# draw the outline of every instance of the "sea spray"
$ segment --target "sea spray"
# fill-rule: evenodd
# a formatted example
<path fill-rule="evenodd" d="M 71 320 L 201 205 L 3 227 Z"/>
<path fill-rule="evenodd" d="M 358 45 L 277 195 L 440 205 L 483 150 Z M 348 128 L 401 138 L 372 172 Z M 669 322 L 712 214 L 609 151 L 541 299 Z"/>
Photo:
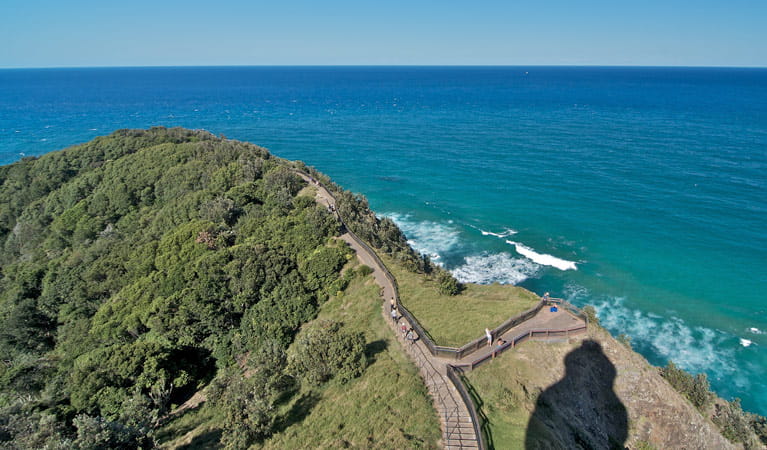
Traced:
<path fill-rule="evenodd" d="M 469 283 L 488 284 L 492 283 L 511 284 L 518 284 L 538 274 L 540 266 L 529 260 L 522 258 L 515 258 L 505 253 L 492 254 L 486 253 L 465 257 L 464 264 L 450 270 L 459 282 Z"/>
<path fill-rule="evenodd" d="M 381 214 L 391 219 L 403 232 L 408 240 L 408 244 L 419 253 L 427 255 L 438 264 L 443 264 L 440 260 L 445 253 L 450 251 L 460 243 L 459 234 L 459 230 L 450 223 L 445 223 L 429 221 L 421 221 L 413 220 L 412 216 L 405 214 L 389 213 Z"/>
<path fill-rule="evenodd" d="M 700 326 L 692 326 L 679 317 L 643 312 L 628 306 L 625 298 L 601 295 L 595 298 L 588 289 L 573 283 L 566 285 L 565 295 L 568 300 L 577 305 L 588 303 L 595 305 L 601 325 L 614 335 L 625 334 L 631 337 L 632 346 L 646 356 L 651 363 L 664 366 L 669 359 L 680 367 L 692 373 L 707 373 L 710 379 L 717 381 L 729 380 L 730 386 L 721 395 L 732 396 L 739 391 L 752 388 L 752 383 L 748 376 L 737 369 L 737 346 L 732 345 L 736 337 L 723 331 Z M 740 339 L 739 343 L 744 347 L 752 345 L 752 341 Z"/>

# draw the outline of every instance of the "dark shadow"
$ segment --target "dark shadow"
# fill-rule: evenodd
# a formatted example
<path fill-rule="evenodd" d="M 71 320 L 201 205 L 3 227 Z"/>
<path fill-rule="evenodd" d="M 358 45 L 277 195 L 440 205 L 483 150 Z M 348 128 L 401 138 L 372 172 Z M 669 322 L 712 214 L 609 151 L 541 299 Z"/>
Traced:
<path fill-rule="evenodd" d="M 286 375 L 282 377 L 277 384 L 280 392 L 275 401 L 275 405 L 282 405 L 288 403 L 292 399 L 294 395 L 298 393 L 300 389 L 300 384 L 298 380 L 292 377 Z"/>
<path fill-rule="evenodd" d="M 389 344 L 384 340 L 377 340 L 366 344 L 364 352 L 369 364 L 375 363 L 376 359 L 376 355 L 386 350 Z"/>
<path fill-rule="evenodd" d="M 484 402 L 475 388 L 463 374 L 459 370 L 459 375 L 464 386 L 471 397 L 475 407 L 478 418 L 480 422 L 481 431 L 485 447 L 490 450 L 495 450 L 495 448 L 492 431 L 492 424 L 484 412 Z"/>
<path fill-rule="evenodd" d="M 535 409 L 528 423 L 525 441 L 525 449 L 552 449 L 556 448 L 579 449 L 623 449 L 628 433 L 628 421 L 626 408 L 612 390 L 617 371 L 605 355 L 600 344 L 592 340 L 587 340 L 565 357 L 566 372 L 564 378 L 541 393 L 538 398 Z"/>
<path fill-rule="evenodd" d="M 276 422 L 273 432 L 275 434 L 280 433 L 292 425 L 303 421 L 320 400 L 320 396 L 312 391 L 299 397 L 287 413 Z"/>
<path fill-rule="evenodd" d="M 197 391 L 197 386 L 201 384 L 206 385 L 211 381 L 216 372 L 215 367 L 215 361 L 212 357 L 210 351 L 201 348 L 188 346 L 173 351 L 172 361 L 179 367 L 181 367 L 189 373 L 192 378 L 200 381 L 193 383 L 188 383 L 185 387 L 173 389 L 169 399 L 170 404 L 182 405 L 194 395 Z"/>

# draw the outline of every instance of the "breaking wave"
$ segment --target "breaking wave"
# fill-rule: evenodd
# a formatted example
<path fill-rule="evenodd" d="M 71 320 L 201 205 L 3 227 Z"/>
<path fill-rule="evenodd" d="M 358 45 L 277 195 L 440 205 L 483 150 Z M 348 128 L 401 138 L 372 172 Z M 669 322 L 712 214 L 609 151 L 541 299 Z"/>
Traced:
<path fill-rule="evenodd" d="M 492 231 L 487 231 L 477 228 L 480 232 L 482 235 L 489 236 L 487 235 L 494 236 L 499 238 L 503 238 L 508 237 L 512 235 L 517 234 L 517 231 L 509 228 L 505 229 L 503 232 L 499 233 L 491 232 Z"/>
<path fill-rule="evenodd" d="M 465 263 L 451 271 L 457 280 L 464 283 L 488 284 L 492 283 L 511 284 L 517 284 L 537 274 L 541 267 L 528 259 L 514 258 L 508 253 L 504 253 L 494 254 L 483 253 L 483 254 L 465 257 Z"/>
<path fill-rule="evenodd" d="M 577 270 L 576 263 L 571 261 L 566 260 L 550 255 L 537 253 L 532 249 L 520 243 L 508 240 L 505 240 L 507 244 L 514 245 L 517 252 L 518 253 L 541 265 L 551 266 L 561 270 Z"/>

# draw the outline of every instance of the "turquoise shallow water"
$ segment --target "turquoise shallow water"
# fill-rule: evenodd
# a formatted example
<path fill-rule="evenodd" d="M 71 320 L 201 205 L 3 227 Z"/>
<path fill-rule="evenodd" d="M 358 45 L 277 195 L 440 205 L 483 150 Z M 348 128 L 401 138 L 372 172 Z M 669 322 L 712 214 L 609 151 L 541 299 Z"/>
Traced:
<path fill-rule="evenodd" d="M 706 371 L 717 391 L 728 398 L 741 397 L 745 408 L 767 415 L 767 305 L 764 298 L 767 273 L 767 69 L 578 68 L 509 67 L 505 68 L 200 68 L 0 70 L 0 162 L 5 163 L 72 145 L 119 128 L 159 125 L 201 128 L 263 145 L 279 156 L 307 161 L 347 188 L 366 194 L 375 210 L 396 219 L 417 249 L 430 254 L 465 281 L 518 283 L 539 293 L 550 291 L 581 304 L 596 304 L 602 321 L 612 332 L 631 335 L 635 348 L 657 365 L 670 358 L 692 372 Z"/>

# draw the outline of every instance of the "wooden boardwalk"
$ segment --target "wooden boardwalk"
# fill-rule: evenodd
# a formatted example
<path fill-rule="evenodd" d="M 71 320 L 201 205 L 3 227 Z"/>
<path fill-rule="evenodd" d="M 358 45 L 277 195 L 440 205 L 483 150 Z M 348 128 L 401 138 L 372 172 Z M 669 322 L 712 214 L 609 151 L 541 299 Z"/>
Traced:
<path fill-rule="evenodd" d="M 553 313 L 548 306 L 540 309 L 534 317 L 508 330 L 500 336 L 493 336 L 493 345 L 483 347 L 459 360 L 440 358 L 439 359 L 454 366 L 472 369 L 480 363 L 492 358 L 493 350 L 498 354 L 514 347 L 513 342 L 521 336 L 534 333 L 531 338 L 541 340 L 560 340 L 569 338 L 569 336 L 578 334 L 580 331 L 568 332 L 559 331 L 580 328 L 584 326 L 583 320 L 575 316 L 565 309 L 561 308 Z M 499 338 L 507 342 L 502 348 L 498 348 L 496 343 Z"/>
<path fill-rule="evenodd" d="M 455 385 L 448 373 L 452 366 L 470 370 L 478 364 L 491 358 L 493 346 L 486 346 L 475 350 L 458 360 L 438 357 L 432 354 L 422 338 L 413 342 L 406 339 L 399 326 L 404 322 L 407 329 L 414 328 L 418 329 L 421 325 L 410 323 L 406 317 L 399 316 L 397 321 L 393 320 L 390 314 L 390 300 L 395 299 L 399 305 L 398 294 L 391 275 L 370 248 L 359 238 L 347 230 L 340 237 L 354 250 L 360 262 L 372 268 L 375 282 L 381 287 L 382 303 L 381 313 L 402 346 L 415 363 L 432 399 L 440 420 L 442 432 L 442 443 L 446 449 L 474 449 L 483 447 L 482 438 L 478 433 L 479 427 L 474 410 L 465 388 L 453 373 Z M 500 351 L 510 348 L 516 343 L 529 338 L 562 339 L 562 330 L 585 328 L 584 321 L 563 308 L 555 313 L 547 307 L 541 309 L 529 319 L 505 331 L 500 338 L 509 342 Z M 302 172 L 295 172 L 316 189 L 316 199 L 318 203 L 329 208 L 343 225 L 343 219 L 338 215 L 334 197 L 324 187 Z M 457 386 L 463 389 L 464 398 L 458 390 Z M 564 332 L 564 337 L 568 337 L 568 332 Z"/>
<path fill-rule="evenodd" d="M 432 399 L 441 422 L 443 446 L 447 449 L 462 449 L 479 448 L 474 422 L 467 406 L 447 376 L 445 363 L 432 356 L 422 341 L 418 340 L 414 342 L 406 341 L 403 334 L 397 329 L 399 324 L 405 321 L 409 329 L 411 325 L 402 317 L 396 322 L 392 319 L 389 311 L 390 299 L 395 297 L 396 291 L 394 286 L 386 275 L 386 269 L 379 264 L 378 259 L 348 231 L 339 236 L 355 251 L 360 262 L 372 268 L 374 280 L 381 287 L 382 301 L 382 315 L 405 350 L 415 363 Z M 317 188 L 317 201 L 324 206 L 331 207 L 333 211 L 337 211 L 334 198 L 322 185 L 314 184 L 311 178 L 304 174 L 297 172 L 302 178 Z"/>

